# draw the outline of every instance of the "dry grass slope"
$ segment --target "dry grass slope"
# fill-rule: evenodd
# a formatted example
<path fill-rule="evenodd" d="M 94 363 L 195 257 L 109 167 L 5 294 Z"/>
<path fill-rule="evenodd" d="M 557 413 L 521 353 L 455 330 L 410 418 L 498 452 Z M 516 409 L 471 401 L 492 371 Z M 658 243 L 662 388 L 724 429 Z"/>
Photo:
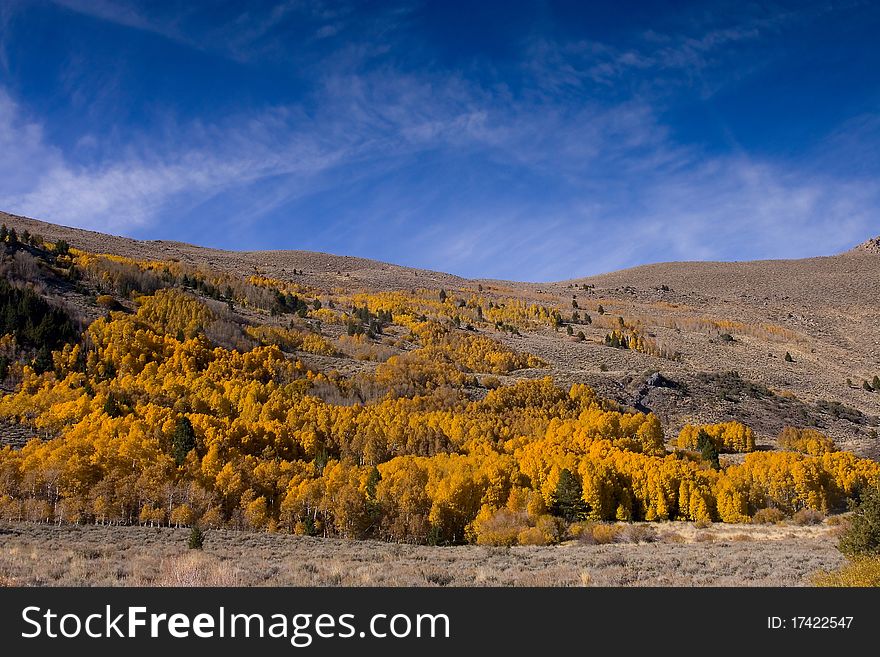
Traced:
<path fill-rule="evenodd" d="M 222 531 L 208 531 L 202 552 L 187 549 L 188 529 L 93 526 L 60 526 L 19 523 L 0 526 L 0 583 L 12 586 L 521 586 L 807 586 L 816 572 L 836 569 L 844 561 L 834 546 L 834 539 L 829 527 L 731 525 L 700 527 L 689 524 L 662 525 L 651 543 L 615 543 L 600 545 L 571 542 L 559 546 L 498 548 L 471 546 L 446 547 L 412 546 L 369 541 L 348 541 L 275 534 Z"/>

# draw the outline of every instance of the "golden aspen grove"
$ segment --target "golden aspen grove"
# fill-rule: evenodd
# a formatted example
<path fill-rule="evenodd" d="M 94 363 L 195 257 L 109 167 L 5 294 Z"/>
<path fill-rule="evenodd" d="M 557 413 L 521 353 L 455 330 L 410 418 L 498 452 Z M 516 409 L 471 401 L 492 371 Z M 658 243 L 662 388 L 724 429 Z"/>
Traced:
<path fill-rule="evenodd" d="M 737 421 L 685 426 L 669 444 L 657 417 L 604 398 L 584 383 L 556 384 L 552 375 L 528 375 L 548 365 L 536 356 L 506 346 L 498 337 L 567 322 L 554 303 L 527 303 L 496 290 L 490 299 L 482 289 L 357 292 L 312 287 L 258 274 L 241 277 L 171 261 L 146 261 L 88 252 L 31 236 L 24 249 L 41 270 L 93 294 L 96 317 L 63 337 L 41 356 L 22 328 L 9 321 L 0 342 L 8 391 L 0 398 L 0 418 L 28 428 L 31 438 L 20 448 L 9 445 L 0 450 L 0 517 L 9 521 L 217 527 L 411 543 L 504 545 L 557 543 L 576 533 L 583 523 L 605 521 L 715 521 L 740 524 L 767 507 L 791 515 L 806 508 L 827 513 L 842 511 L 863 488 L 880 484 L 880 464 L 839 449 L 819 431 L 788 428 L 778 440 L 782 451 L 756 451 L 755 431 Z M 637 325 L 601 317 L 595 319 L 597 330 L 612 329 L 604 342 L 663 358 L 672 357 Z M 579 491 L 574 515 L 559 513 L 559 490 L 571 480 Z M 341 355 L 375 365 L 347 374 L 320 360 Z M 724 456 L 716 469 L 698 451 L 701 431 Z M 13 272 L 13 290 L 34 287 Z M 596 302 L 579 308 L 595 313 Z"/>

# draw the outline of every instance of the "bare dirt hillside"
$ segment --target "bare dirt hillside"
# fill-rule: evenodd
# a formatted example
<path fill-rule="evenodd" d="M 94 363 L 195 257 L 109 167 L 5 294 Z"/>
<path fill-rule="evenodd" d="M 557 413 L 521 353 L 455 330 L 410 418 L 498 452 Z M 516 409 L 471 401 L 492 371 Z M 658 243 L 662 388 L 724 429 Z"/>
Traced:
<path fill-rule="evenodd" d="M 524 370 L 504 379 L 550 375 L 562 383 L 586 382 L 601 393 L 640 410 L 657 412 L 672 437 L 685 422 L 738 419 L 752 426 L 764 445 L 772 445 L 775 436 L 784 425 L 815 426 L 837 439 L 847 449 L 876 459 L 880 454 L 877 428 L 880 423 L 880 392 L 864 388 L 880 371 L 880 237 L 838 256 L 793 260 L 742 262 L 686 262 L 654 264 L 582 279 L 542 284 L 501 281 L 477 281 L 357 258 L 302 251 L 229 252 L 166 241 L 141 241 L 71 228 L 1 213 L 0 220 L 11 227 L 97 253 L 109 253 L 147 260 L 174 260 L 245 276 L 255 273 L 327 290 L 450 290 L 467 294 L 478 290 L 488 301 L 516 299 L 558 309 L 567 325 L 538 327 L 518 335 L 496 330 L 491 337 L 543 358 L 548 368 Z M 635 327 L 664 356 L 606 345 L 605 338 L 622 319 L 626 327 Z M 333 364 L 341 369 L 371 366 L 355 360 Z"/>
<path fill-rule="evenodd" d="M 415 269 L 349 256 L 341 256 L 316 252 L 291 250 L 259 251 L 226 251 L 190 245 L 185 243 L 162 240 L 144 241 L 58 225 L 0 212 L 0 221 L 20 231 L 25 229 L 52 241 L 62 239 L 79 248 L 96 253 L 110 253 L 142 260 L 166 260 L 175 259 L 187 264 L 202 265 L 245 276 L 257 272 L 282 279 L 293 276 L 293 269 L 304 271 L 296 280 L 310 284 L 365 286 L 380 288 L 401 289 L 416 286 L 453 286 L 466 284 L 465 279 L 442 273 Z"/>

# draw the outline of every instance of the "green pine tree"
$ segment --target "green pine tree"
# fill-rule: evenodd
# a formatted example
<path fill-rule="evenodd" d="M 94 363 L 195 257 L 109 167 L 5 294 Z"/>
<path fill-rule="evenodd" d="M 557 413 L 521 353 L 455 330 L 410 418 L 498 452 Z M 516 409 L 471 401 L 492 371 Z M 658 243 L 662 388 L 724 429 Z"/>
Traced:
<path fill-rule="evenodd" d="M 110 393 L 104 403 L 103 410 L 109 417 L 115 418 L 121 416 L 121 411 L 116 396 Z"/>
<path fill-rule="evenodd" d="M 190 533 L 188 544 L 189 549 L 201 550 L 203 548 L 204 538 L 204 532 L 197 526 L 193 526 Z"/>
<path fill-rule="evenodd" d="M 700 452 L 703 459 L 711 464 L 715 470 L 720 470 L 720 463 L 718 450 L 710 435 L 706 431 L 701 429 L 698 434 L 697 441 L 697 448 Z"/>
<path fill-rule="evenodd" d="M 868 488 L 862 492 L 860 502 L 853 507 L 853 513 L 846 530 L 839 540 L 838 549 L 848 556 L 873 555 L 880 555 L 880 488 Z"/>
<path fill-rule="evenodd" d="M 583 499 L 582 484 L 569 469 L 563 469 L 560 473 L 559 481 L 552 497 L 551 513 L 569 522 L 585 520 L 590 509 Z"/>
<path fill-rule="evenodd" d="M 46 345 L 42 345 L 38 350 L 32 364 L 34 371 L 41 374 L 51 370 L 54 368 L 54 364 L 51 351 Z"/>
<path fill-rule="evenodd" d="M 368 499 L 371 500 L 375 500 L 377 486 L 381 479 L 381 474 L 376 466 L 375 465 L 368 473 L 365 487 Z"/>
<path fill-rule="evenodd" d="M 188 454 L 196 445 L 196 434 L 190 421 L 187 417 L 183 416 L 177 422 L 172 440 L 172 453 L 178 467 L 184 463 Z"/>

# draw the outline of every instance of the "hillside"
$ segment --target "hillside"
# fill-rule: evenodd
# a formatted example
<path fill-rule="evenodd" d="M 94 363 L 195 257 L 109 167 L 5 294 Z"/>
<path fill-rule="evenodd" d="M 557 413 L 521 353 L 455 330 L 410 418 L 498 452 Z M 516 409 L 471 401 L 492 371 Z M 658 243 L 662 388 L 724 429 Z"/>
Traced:
<path fill-rule="evenodd" d="M 878 445 L 877 255 L 857 251 L 830 258 L 754 263 L 666 263 L 581 279 L 543 284 L 474 280 L 354 258 L 298 251 L 228 252 L 169 242 L 140 242 L 3 215 L 0 219 L 0 438 L 0 520 L 105 525 L 198 526 L 435 545 L 553 545 L 574 539 L 591 544 L 652 540 L 654 529 L 628 523 L 667 521 L 737 525 L 782 520 L 812 526 L 880 483 Z"/>
<path fill-rule="evenodd" d="M 880 448 L 872 433 L 880 413 L 880 393 L 866 391 L 861 384 L 880 373 L 880 261 L 871 247 L 875 239 L 839 256 L 779 261 L 658 263 L 581 279 L 541 284 L 501 281 L 478 281 L 358 258 L 302 251 L 231 252 L 166 241 L 142 241 L 60 226 L 0 212 L 0 220 L 11 227 L 95 253 L 108 253 L 139 260 L 166 260 L 246 278 L 255 274 L 315 289 L 347 293 L 444 289 L 464 296 L 478 292 L 489 301 L 510 299 L 557 309 L 564 320 L 570 319 L 575 301 L 580 314 L 589 314 L 593 323 L 571 323 L 586 336 L 583 342 L 546 323 L 532 322 L 518 334 L 490 329 L 488 334 L 512 348 L 534 354 L 546 362 L 549 367 L 511 372 L 510 378 L 551 376 L 562 384 L 586 382 L 605 395 L 631 407 L 655 412 L 673 432 L 686 422 L 740 420 L 754 427 L 762 443 L 769 444 L 784 425 L 817 426 L 856 453 L 877 458 Z M 668 352 L 681 355 L 674 360 L 632 350 L 609 348 L 602 340 L 621 318 Z M 94 304 L 63 291 L 72 305 L 91 320 L 101 314 Z M 368 361 L 344 358 L 331 364 L 352 373 L 374 366 Z M 659 372 L 673 384 L 647 385 L 653 372 Z M 239 310 L 240 319 L 248 320 L 248 310 Z M 794 362 L 783 360 L 787 351 Z"/>

